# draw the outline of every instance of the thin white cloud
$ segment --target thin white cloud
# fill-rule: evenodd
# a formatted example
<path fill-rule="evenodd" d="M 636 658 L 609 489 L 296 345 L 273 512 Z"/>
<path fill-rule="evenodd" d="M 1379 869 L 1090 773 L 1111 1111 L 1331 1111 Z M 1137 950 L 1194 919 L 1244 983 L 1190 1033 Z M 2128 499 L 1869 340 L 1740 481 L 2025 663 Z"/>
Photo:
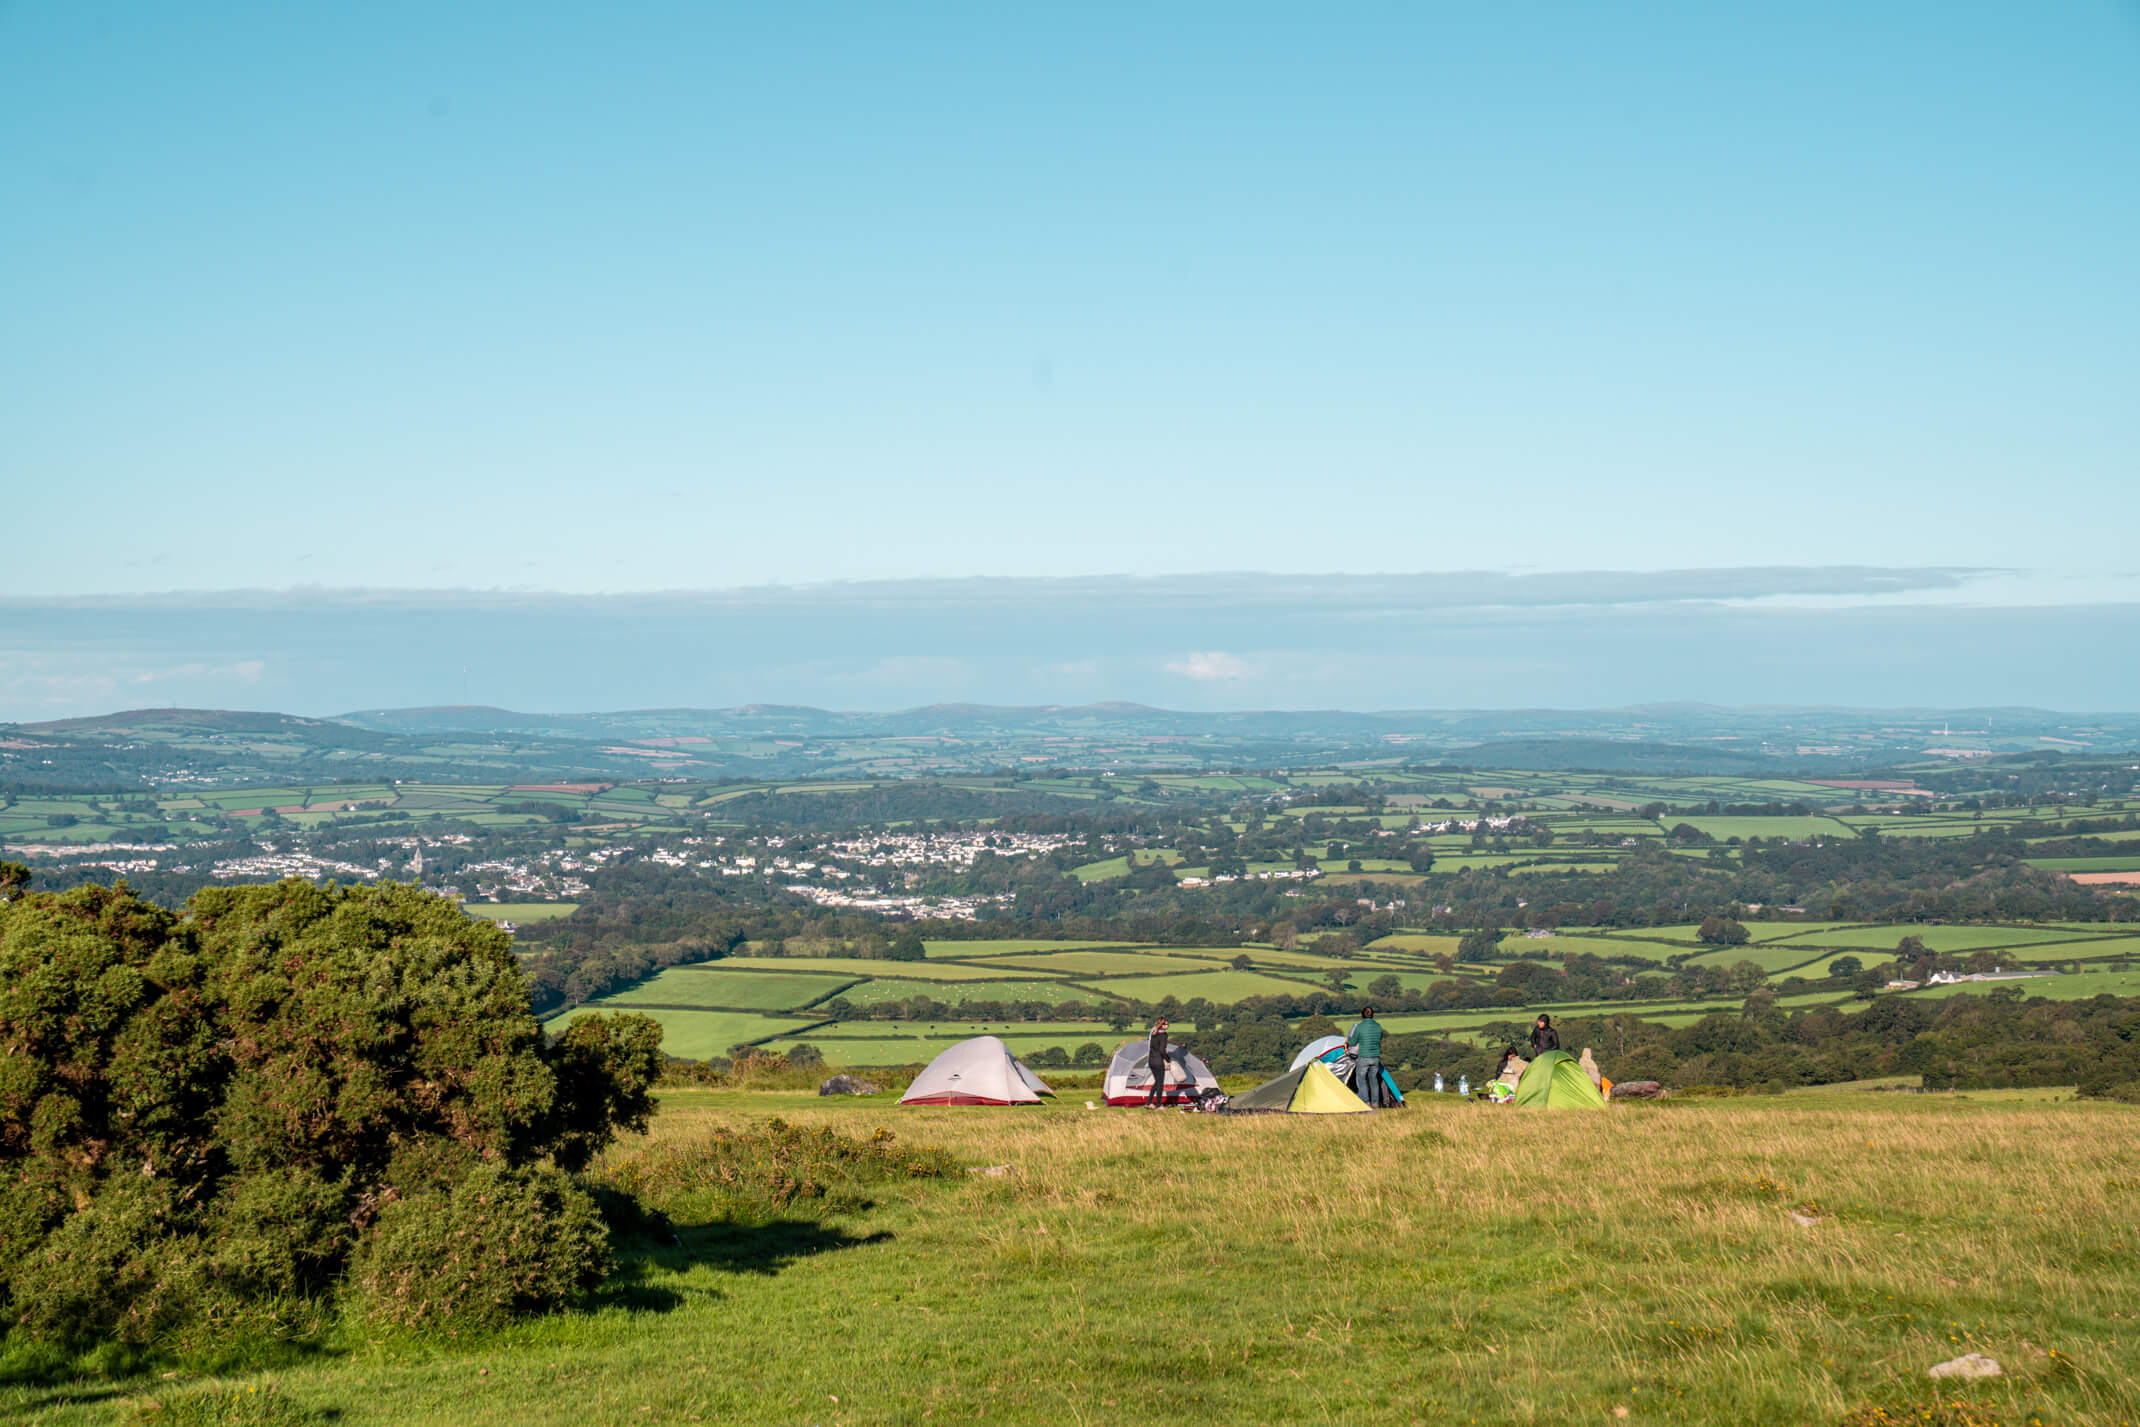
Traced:
<path fill-rule="evenodd" d="M 1181 660 L 1170 662 L 1164 666 L 1167 671 L 1195 680 L 1207 682 L 1236 681 L 1250 676 L 1252 670 L 1244 660 L 1224 651 L 1202 651 L 1191 653 Z"/>
<path fill-rule="evenodd" d="M 260 660 L 243 660 L 227 664 L 211 664 L 203 662 L 193 662 L 169 668 L 136 673 L 132 680 L 137 683 L 151 683 L 176 679 L 227 678 L 249 683 L 258 682 L 266 671 L 266 663 Z"/>

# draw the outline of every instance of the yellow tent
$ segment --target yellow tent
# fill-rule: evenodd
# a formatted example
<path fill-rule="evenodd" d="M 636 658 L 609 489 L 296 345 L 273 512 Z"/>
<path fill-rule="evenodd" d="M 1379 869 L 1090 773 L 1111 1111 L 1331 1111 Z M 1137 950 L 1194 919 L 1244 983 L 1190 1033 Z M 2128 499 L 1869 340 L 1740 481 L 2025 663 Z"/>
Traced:
<path fill-rule="evenodd" d="M 1373 1111 L 1321 1061 L 1311 1061 L 1232 1100 L 1228 1109 L 1246 1111 L 1263 1110 L 1316 1114 L 1347 1114 Z"/>

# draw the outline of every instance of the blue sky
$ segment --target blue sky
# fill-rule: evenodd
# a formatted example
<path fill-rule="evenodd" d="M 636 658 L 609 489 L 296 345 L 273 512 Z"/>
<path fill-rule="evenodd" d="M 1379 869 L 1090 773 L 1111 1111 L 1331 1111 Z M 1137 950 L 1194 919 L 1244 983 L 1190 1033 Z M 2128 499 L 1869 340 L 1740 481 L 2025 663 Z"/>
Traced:
<path fill-rule="evenodd" d="M 2129 4 L 737 6 L 15 4 L 0 25 L 0 479 L 14 527 L 0 597 L 292 588 L 638 592 L 967 577 L 1932 566 L 2009 571 L 1910 596 L 1943 608 L 2054 607 L 2131 621 L 2140 475 L 2140 8 Z M 78 658 L 35 605 L 0 677 L 0 718 L 30 667 Z M 1830 699 L 1852 699 L 1856 652 L 1840 660 Z M 1127 696 L 1127 676 L 1094 675 L 1090 697 Z M 565 687 L 546 706 L 622 703 Z M 2079 635 L 2047 658 L 2099 658 Z"/>

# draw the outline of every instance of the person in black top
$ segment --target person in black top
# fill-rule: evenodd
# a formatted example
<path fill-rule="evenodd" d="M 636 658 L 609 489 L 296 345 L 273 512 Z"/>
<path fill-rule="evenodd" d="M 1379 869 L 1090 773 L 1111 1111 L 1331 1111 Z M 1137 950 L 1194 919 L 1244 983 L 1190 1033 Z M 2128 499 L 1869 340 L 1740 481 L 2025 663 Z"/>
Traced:
<path fill-rule="evenodd" d="M 1148 1065 L 1151 1076 L 1151 1086 L 1148 1094 L 1147 1107 L 1163 1104 L 1165 1090 L 1168 1041 L 1168 1022 L 1162 1017 L 1155 1022 L 1150 1036 Z"/>
<path fill-rule="evenodd" d="M 1536 1020 L 1530 1034 L 1529 1041 L 1534 1060 L 1541 1052 L 1560 1049 L 1560 1040 L 1557 1030 L 1551 1025 L 1549 1017 L 1541 1013 Z"/>

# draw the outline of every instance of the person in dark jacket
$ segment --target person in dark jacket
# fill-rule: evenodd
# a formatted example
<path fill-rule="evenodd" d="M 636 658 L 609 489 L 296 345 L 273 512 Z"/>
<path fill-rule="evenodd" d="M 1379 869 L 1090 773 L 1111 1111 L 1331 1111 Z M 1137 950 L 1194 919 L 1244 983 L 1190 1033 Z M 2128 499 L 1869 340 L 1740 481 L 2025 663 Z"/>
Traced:
<path fill-rule="evenodd" d="M 1557 1030 L 1551 1025 L 1549 1016 L 1540 1013 L 1531 1031 L 1529 1039 L 1533 1059 L 1545 1051 L 1559 1050 L 1561 1046 Z"/>
<path fill-rule="evenodd" d="M 1164 1099 L 1167 1071 L 1167 1060 L 1169 1033 L 1167 1019 L 1161 1017 L 1155 1023 L 1150 1036 L 1148 1066 L 1151 1077 L 1151 1084 L 1146 1105 L 1150 1107 L 1162 1104 Z"/>

